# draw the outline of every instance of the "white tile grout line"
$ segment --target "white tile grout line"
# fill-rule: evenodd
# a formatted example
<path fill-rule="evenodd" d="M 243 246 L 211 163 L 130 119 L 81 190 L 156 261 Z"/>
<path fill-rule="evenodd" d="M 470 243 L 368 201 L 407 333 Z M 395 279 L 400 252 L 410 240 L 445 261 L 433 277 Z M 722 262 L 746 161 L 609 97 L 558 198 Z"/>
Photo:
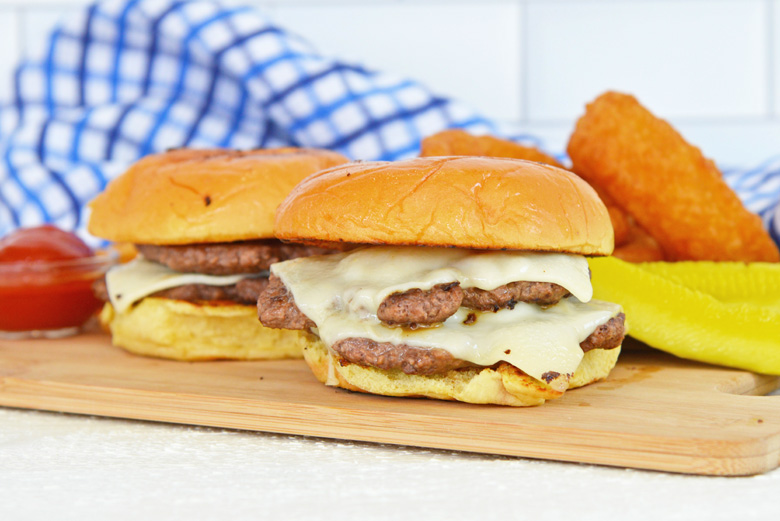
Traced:
<path fill-rule="evenodd" d="M 516 120 L 518 124 L 527 124 L 529 121 L 529 83 L 528 79 L 529 69 L 529 62 L 528 58 L 530 37 L 528 33 L 529 23 L 529 3 L 524 0 L 520 0 L 520 13 L 519 28 L 521 32 L 520 45 L 521 45 L 520 62 L 518 65 L 519 83 L 521 89 L 520 98 L 520 114 L 516 115 Z"/>
<path fill-rule="evenodd" d="M 780 65 L 775 62 L 776 53 L 775 44 L 776 40 L 774 32 L 780 30 L 775 24 L 775 0 L 765 0 L 766 11 L 767 69 L 767 117 L 771 122 L 778 118 L 775 109 L 776 95 L 775 91 L 777 76 L 780 75 Z"/>
<path fill-rule="evenodd" d="M 25 42 L 26 25 L 24 22 L 24 16 L 25 8 L 19 5 L 18 5 L 13 8 L 13 14 L 15 18 L 17 44 L 15 65 L 12 73 L 13 77 L 12 81 L 13 89 L 16 89 L 16 68 L 26 55 Z"/>

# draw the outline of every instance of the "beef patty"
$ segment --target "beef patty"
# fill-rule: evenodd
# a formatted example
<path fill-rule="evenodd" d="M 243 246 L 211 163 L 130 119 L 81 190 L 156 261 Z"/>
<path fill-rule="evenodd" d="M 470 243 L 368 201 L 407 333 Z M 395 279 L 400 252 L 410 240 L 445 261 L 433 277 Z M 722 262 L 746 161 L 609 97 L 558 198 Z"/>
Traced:
<path fill-rule="evenodd" d="M 274 239 L 225 243 L 170 245 L 160 245 L 138 244 L 137 249 L 146 259 L 163 264 L 174 270 L 185 273 L 199 273 L 215 275 L 226 275 L 250 273 L 266 270 L 274 263 L 300 257 L 330 253 L 334 251 L 303 245 L 286 244 Z"/>
<path fill-rule="evenodd" d="M 569 295 L 568 290 L 558 284 L 543 282 L 518 281 L 510 283 L 489 291 L 476 288 L 466 288 L 462 305 L 464 307 L 484 311 L 498 311 L 504 308 L 513 309 L 518 302 L 533 303 L 543 306 L 550 306 L 556 304 L 563 298 Z"/>
<path fill-rule="evenodd" d="M 332 250 L 300 245 L 285 244 L 274 239 L 225 243 L 195 244 L 169 246 L 141 244 L 135 246 L 147 260 L 163 264 L 174 270 L 184 273 L 196 273 L 220 275 L 249 274 L 267 270 L 272 263 L 304 256 L 328 253 L 332 253 Z M 241 280 L 236 284 L 224 286 L 215 286 L 203 284 L 190 284 L 159 291 L 149 296 L 189 301 L 231 301 L 243 304 L 254 305 L 268 284 L 267 277 L 252 277 Z M 93 286 L 93 291 L 98 298 L 104 301 L 109 301 L 105 280 L 100 278 Z"/>
<path fill-rule="evenodd" d="M 336 343 L 332 347 L 343 359 L 349 362 L 364 366 L 370 366 L 385 370 L 401 369 L 405 374 L 428 375 L 442 373 L 450 370 L 473 365 L 468 362 L 454 358 L 448 351 L 440 348 L 424 348 L 407 345 L 395 345 L 388 343 L 380 343 L 364 338 L 347 338 Z"/>
<path fill-rule="evenodd" d="M 269 278 L 269 283 L 265 291 L 260 294 L 257 300 L 258 316 L 261 323 L 267 327 L 281 329 L 311 329 L 316 325 L 304 314 L 300 310 L 295 303 L 292 295 L 279 278 L 272 274 Z"/>
<path fill-rule="evenodd" d="M 268 285 L 268 277 L 253 277 L 240 280 L 236 284 L 224 286 L 216 286 L 201 284 L 189 284 L 158 291 L 148 296 L 153 297 L 188 301 L 192 302 L 203 301 L 230 301 L 247 305 L 255 305 L 258 298 Z M 96 297 L 107 303 L 109 299 L 105 278 L 99 278 L 93 285 L 93 291 Z"/>
<path fill-rule="evenodd" d="M 447 351 L 437 348 L 430 349 L 401 344 L 381 343 L 365 338 L 348 338 L 335 343 L 332 348 L 339 356 L 348 362 L 388 370 L 398 369 L 407 374 L 424 375 L 440 374 L 450 370 L 472 365 L 468 362 L 455 358 Z M 612 349 L 620 346 L 625 335 L 625 315 L 621 313 L 598 328 L 580 345 L 584 352 L 594 349 Z"/>
<path fill-rule="evenodd" d="M 621 313 L 611 319 L 606 323 L 600 326 L 580 344 L 583 352 L 587 352 L 593 349 L 614 349 L 621 345 L 625 334 L 625 314 Z"/>
<path fill-rule="evenodd" d="M 553 305 L 570 293 L 560 285 L 552 283 L 520 281 L 508 284 L 489 291 L 476 288 L 461 288 L 457 282 L 436 285 L 429 290 L 413 289 L 392 294 L 384 299 L 377 310 L 377 317 L 385 324 L 391 326 L 401 326 L 413 329 L 421 325 L 431 325 L 444 321 L 462 307 L 483 311 L 497 311 L 503 308 L 512 308 L 519 302 L 535 303 L 541 305 Z M 287 329 L 303 329 L 291 326 L 303 324 L 298 316 L 302 314 L 295 304 L 292 296 L 277 277 L 272 274 L 270 278 L 269 292 L 273 287 L 274 295 L 261 295 L 258 305 L 260 321 L 268 327 Z M 294 324 L 283 322 L 285 316 L 290 316 Z"/>
<path fill-rule="evenodd" d="M 426 325 L 442 322 L 455 313 L 461 305 L 464 298 L 464 290 L 460 287 L 458 282 L 439 284 L 426 291 L 417 288 L 392 294 L 385 298 L 380 305 L 377 312 L 377 317 L 386 324 L 392 326 L 397 325 L 414 328 L 421 324 Z"/>

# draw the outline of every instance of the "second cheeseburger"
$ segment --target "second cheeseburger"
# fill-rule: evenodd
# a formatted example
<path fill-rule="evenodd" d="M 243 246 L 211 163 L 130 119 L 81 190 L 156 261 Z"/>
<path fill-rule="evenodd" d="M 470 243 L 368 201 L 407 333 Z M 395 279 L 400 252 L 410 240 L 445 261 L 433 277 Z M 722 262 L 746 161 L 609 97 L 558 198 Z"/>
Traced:
<path fill-rule="evenodd" d="M 574 174 L 551 166 L 522 160 L 474 157 L 430 157 L 397 162 L 347 164 L 311 176 L 296 187 L 276 211 L 275 234 L 283 240 L 325 247 L 347 244 L 366 246 L 343 253 L 290 260 L 272 266 L 269 286 L 258 299 L 259 319 L 267 327 L 311 330 L 322 340 L 305 348 L 304 357 L 318 379 L 327 384 L 363 392 L 395 396 L 414 396 L 516 406 L 537 405 L 562 395 L 565 390 L 605 378 L 615 364 L 625 332 L 624 316 L 617 304 L 591 300 L 592 292 L 586 255 L 608 255 L 613 249 L 613 234 L 607 210 L 592 188 Z"/>
<path fill-rule="evenodd" d="M 116 179 L 91 204 L 90 233 L 109 240 L 135 244 L 140 256 L 129 263 L 111 269 L 97 292 L 107 301 L 100 320 L 111 330 L 113 343 L 137 354 L 184 360 L 225 359 L 265 359 L 300 356 L 307 336 L 298 332 L 274 330 L 262 327 L 255 318 L 257 295 L 268 284 L 268 269 L 271 263 L 326 251 L 305 246 L 283 244 L 273 237 L 273 218 L 276 207 L 299 181 L 317 171 L 347 162 L 342 155 L 322 150 L 286 148 L 250 151 L 182 149 L 145 157 Z"/>

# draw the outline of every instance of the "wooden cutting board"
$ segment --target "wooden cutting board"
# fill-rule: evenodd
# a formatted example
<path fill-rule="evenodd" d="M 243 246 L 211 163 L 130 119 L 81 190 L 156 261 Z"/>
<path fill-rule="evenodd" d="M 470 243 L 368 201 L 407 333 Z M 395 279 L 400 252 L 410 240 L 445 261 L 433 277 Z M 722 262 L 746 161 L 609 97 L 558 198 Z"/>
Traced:
<path fill-rule="evenodd" d="M 402 399 L 373 396 L 326 387 L 315 380 L 302 361 L 182 363 L 134 356 L 110 345 L 109 337 L 98 333 L 58 340 L 0 341 L 0 405 L 24 408 L 374 442 L 711 475 L 749 475 L 768 471 L 780 465 L 780 396 L 759 396 L 780 387 L 780 378 L 698 364 L 647 349 L 625 350 L 608 380 L 566 393 L 563 398 L 532 408 L 485 406 L 420 399 Z"/>

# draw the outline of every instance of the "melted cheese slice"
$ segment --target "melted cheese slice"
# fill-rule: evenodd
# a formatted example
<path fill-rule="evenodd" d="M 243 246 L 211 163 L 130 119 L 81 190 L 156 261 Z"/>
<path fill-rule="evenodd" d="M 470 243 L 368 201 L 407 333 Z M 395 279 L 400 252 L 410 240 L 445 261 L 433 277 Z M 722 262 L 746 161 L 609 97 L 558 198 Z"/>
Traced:
<path fill-rule="evenodd" d="M 126 311 L 132 304 L 145 297 L 158 291 L 189 284 L 201 284 L 217 286 L 233 285 L 245 278 L 252 277 L 268 276 L 268 271 L 259 272 L 255 274 L 243 274 L 222 276 L 179 272 L 171 269 L 164 265 L 138 257 L 128 263 L 113 267 L 106 275 L 106 285 L 111 304 L 118 313 Z"/>
<path fill-rule="evenodd" d="M 456 358 L 487 366 L 504 360 L 539 380 L 547 373 L 558 373 L 560 377 L 548 382 L 554 388 L 565 391 L 569 378 L 584 356 L 579 344 L 598 327 L 620 312 L 619 305 L 591 300 L 592 293 L 587 262 L 583 256 L 560 254 L 492 251 L 487 252 L 452 249 L 401 247 L 370 247 L 335 255 L 301 258 L 275 264 L 271 268 L 291 292 L 298 306 L 317 326 L 319 337 L 329 346 L 348 337 L 367 338 L 375 341 L 445 349 Z M 462 308 L 439 326 L 414 330 L 387 327 L 375 316 L 379 305 L 389 294 L 414 288 L 426 290 L 437 284 L 458 281 L 463 286 L 491 290 L 514 281 L 552 282 L 561 285 L 575 295 L 545 309 L 535 304 L 518 303 L 513 310 L 505 309 L 495 313 L 477 313 L 477 322 L 467 325 L 463 323 L 472 311 Z"/>

